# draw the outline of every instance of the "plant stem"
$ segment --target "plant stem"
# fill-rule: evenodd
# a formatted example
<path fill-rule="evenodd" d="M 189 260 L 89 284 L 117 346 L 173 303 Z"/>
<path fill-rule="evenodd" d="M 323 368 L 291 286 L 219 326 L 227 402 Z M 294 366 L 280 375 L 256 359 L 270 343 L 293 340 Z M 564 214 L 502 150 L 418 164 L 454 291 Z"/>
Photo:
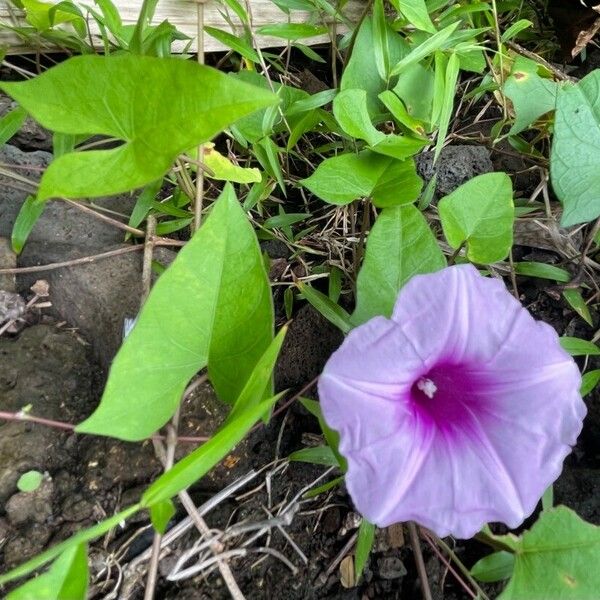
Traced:
<path fill-rule="evenodd" d="M 414 522 L 410 521 L 407 524 L 411 545 L 415 559 L 418 574 L 421 581 L 423 600 L 433 600 L 429 584 L 418 535 L 416 526 Z"/>
<path fill-rule="evenodd" d="M 194 211 L 193 232 L 197 231 L 200 227 L 202 218 L 202 213 L 204 201 L 204 170 L 198 167 L 196 170 L 196 181 Z M 203 66 L 205 62 L 204 43 L 204 10 L 205 0 L 196 0 L 197 14 L 197 63 Z M 202 142 L 198 147 L 198 163 L 204 163 L 204 145 Z"/>

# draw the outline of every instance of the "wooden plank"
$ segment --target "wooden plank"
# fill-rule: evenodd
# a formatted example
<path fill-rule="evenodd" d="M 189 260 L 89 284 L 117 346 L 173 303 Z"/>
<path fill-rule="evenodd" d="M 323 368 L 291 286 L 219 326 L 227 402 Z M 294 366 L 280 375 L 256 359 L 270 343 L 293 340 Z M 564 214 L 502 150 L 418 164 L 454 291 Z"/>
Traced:
<path fill-rule="evenodd" d="M 254 31 L 265 25 L 288 22 L 297 23 L 312 23 L 316 24 L 327 23 L 332 31 L 341 32 L 348 30 L 339 21 L 334 27 L 332 18 L 328 16 L 317 22 L 310 14 L 300 11 L 292 11 L 289 17 L 269 0 L 250 0 L 246 4 L 250 8 Z M 196 51 L 196 3 L 192 0 L 159 0 L 153 22 L 157 24 L 166 19 L 178 29 L 193 39 L 191 50 Z M 232 33 L 230 26 L 220 12 L 226 10 L 223 3 L 213 0 L 209 0 L 205 5 L 205 25 L 220 28 Z M 8 48 L 8 54 L 35 52 L 35 48 L 24 46 L 23 39 L 4 27 L 0 27 L 0 46 Z M 119 11 L 125 25 L 134 24 L 137 19 L 143 0 L 113 0 Z M 0 23 L 6 25 L 25 24 L 23 12 L 17 9 L 7 0 L 0 0 Z M 364 0 L 350 0 L 343 9 L 344 17 L 355 23 L 364 8 Z M 257 36 L 257 40 L 261 47 L 278 47 L 285 46 L 286 42 L 278 38 Z M 205 51 L 219 51 L 227 49 L 222 44 L 208 35 L 205 35 Z M 310 45 L 329 41 L 329 34 L 313 38 L 300 40 L 305 44 Z M 94 35 L 98 37 L 99 32 L 94 20 L 90 17 L 90 29 Z M 186 42 L 175 42 L 173 46 L 176 51 L 180 51 L 186 46 Z M 230 17 L 236 26 L 240 23 L 235 14 L 230 12 Z M 52 51 L 47 42 L 42 41 L 44 51 Z M 95 37 L 94 42 L 101 48 L 101 41 Z M 78 3 L 82 9 L 85 15 L 84 3 Z M 94 3 L 90 0 L 89 5 Z"/>

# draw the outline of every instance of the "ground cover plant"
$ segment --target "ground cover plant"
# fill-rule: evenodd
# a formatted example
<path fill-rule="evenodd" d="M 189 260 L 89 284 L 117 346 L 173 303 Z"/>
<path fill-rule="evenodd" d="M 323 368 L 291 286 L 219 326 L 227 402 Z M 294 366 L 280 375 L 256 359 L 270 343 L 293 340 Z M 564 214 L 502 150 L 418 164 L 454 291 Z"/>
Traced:
<path fill-rule="evenodd" d="M 13 255 L 25 257 L 39 225 L 55 203 L 100 219 L 123 234 L 117 249 L 63 261 L 0 269 L 0 275 L 41 273 L 143 252 L 140 311 L 128 321 L 96 409 L 74 420 L 37 413 L 37 405 L 12 406 L 0 396 L 0 418 L 9 423 L 66 430 L 76 439 L 101 437 L 153 448 L 163 472 L 139 482 L 134 494 L 42 544 L 44 550 L 4 566 L 0 579 L 8 598 L 187 597 L 285 597 L 384 597 L 542 599 L 597 598 L 600 545 L 598 484 L 589 483 L 584 511 L 554 498 L 560 475 L 598 469 L 597 389 L 600 375 L 597 323 L 599 229 L 600 74 L 594 40 L 600 13 L 590 2 L 398 0 L 365 2 L 354 21 L 338 5 L 321 0 L 275 0 L 283 19 L 257 31 L 281 39 L 283 50 L 260 49 L 249 3 L 225 0 L 218 6 L 231 29 L 202 28 L 203 8 L 198 11 L 199 31 L 231 48 L 222 55 L 172 54 L 174 41 L 190 41 L 169 22 L 153 23 L 156 2 L 144 2 L 137 24 L 125 25 L 111 0 L 94 5 L 14 0 L 28 23 L 3 23 L 31 46 L 60 45 L 65 56 L 6 57 L 0 89 L 14 101 L 0 120 L 0 142 L 10 145 L 33 120 L 51 134 L 53 158 L 33 177 L 19 165 L 0 164 L 0 177 L 26 194 L 9 225 Z M 272 592 L 252 587 L 255 562 L 241 587 L 238 570 L 250 553 L 282 563 L 295 579 L 300 571 L 270 541 L 277 534 L 314 576 L 318 554 L 308 558 L 286 530 L 299 515 L 319 514 L 312 535 L 326 537 L 323 516 L 333 504 L 347 507 L 323 581 L 309 578 L 301 589 L 284 582 Z M 340 334 L 311 371 L 286 385 L 279 375 L 285 349 L 303 342 L 291 334 L 300 312 L 309 308 L 317 336 L 329 326 Z M 0 331 L 15 344 L 54 299 L 56 280 L 36 282 L 28 301 L 11 290 L 0 290 Z M 264 431 L 274 431 L 274 454 L 237 479 L 230 477 L 204 504 L 191 495 L 220 463 L 235 465 L 235 446 Z M 221 532 L 210 529 L 203 515 L 264 472 L 267 505 L 255 523 L 230 510 Z M 203 438 L 182 434 L 188 403 L 202 385 L 214 391 L 220 405 L 219 421 Z M 39 507 L 54 473 L 19 467 L 5 511 L 11 517 L 13 498 Z M 292 483 L 296 466 L 313 475 L 272 507 L 272 480 L 286 470 Z M 117 531 L 130 536 L 118 561 L 97 563 L 96 547 L 112 543 Z M 186 521 L 197 535 L 166 567 L 165 554 Z M 131 556 L 132 528 L 142 522 L 151 535 Z M 295 430 L 281 455 L 286 421 L 291 412 Z M 403 538 L 387 545 L 373 580 L 383 535 Z M 19 376 L 0 376 L 6 399 Z M 327 32 L 331 43 L 311 48 L 305 42 Z M 110 211 L 97 198 L 123 196 Z M 389 559 L 399 561 L 405 573 L 390 575 Z M 178 250 L 164 262 L 158 257 L 161 246 Z M 306 16 L 304 24 L 286 20 L 299 10 Z M 190 588 L 169 588 L 169 582 L 188 581 Z M 93 21 L 101 34 L 94 40 L 89 27 Z M 409 576 L 398 556 L 414 565 Z M 8 369 L 11 350 L 1 350 Z"/>

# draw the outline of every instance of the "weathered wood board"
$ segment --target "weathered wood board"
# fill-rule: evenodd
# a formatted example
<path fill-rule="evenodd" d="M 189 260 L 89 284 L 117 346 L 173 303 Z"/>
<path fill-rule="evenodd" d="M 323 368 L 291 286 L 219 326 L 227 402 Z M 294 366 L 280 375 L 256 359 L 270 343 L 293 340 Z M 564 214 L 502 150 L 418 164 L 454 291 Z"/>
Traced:
<path fill-rule="evenodd" d="M 184 33 L 194 39 L 190 50 L 195 51 L 197 26 L 196 16 L 197 12 L 195 0 L 159 0 L 153 23 L 157 24 L 166 19 Z M 250 0 L 245 4 L 250 8 L 254 31 L 265 25 L 290 22 L 295 23 L 309 23 L 310 14 L 299 11 L 292 11 L 289 17 L 270 0 Z M 209 0 L 205 5 L 205 25 L 220 28 L 231 33 L 231 28 L 220 12 L 225 10 L 220 0 Z M 35 48 L 27 47 L 18 36 L 5 27 L 0 27 L 0 46 L 7 48 L 9 54 L 28 52 L 35 52 Z M 114 0 L 125 25 L 135 24 L 142 4 L 142 0 Z M 25 25 L 24 14 L 6 0 L 0 0 L 0 24 L 12 25 L 18 22 Z M 364 7 L 364 2 L 360 0 L 350 0 L 343 9 L 343 14 L 353 22 L 357 19 Z M 261 47 L 272 47 L 285 46 L 286 42 L 279 38 L 257 36 L 257 40 Z M 226 49 L 221 43 L 205 34 L 205 51 L 217 51 Z M 300 40 L 307 45 L 328 41 L 329 35 Z M 90 17 L 90 29 L 95 36 L 99 33 L 94 21 Z M 174 45 L 175 50 L 182 50 L 187 43 L 177 41 Z M 337 23 L 336 31 L 345 31 L 343 25 Z M 230 13 L 231 20 L 235 23 L 239 23 L 235 15 Z M 328 17 L 323 20 L 331 25 L 332 19 Z M 44 42 L 44 52 L 51 48 Z M 84 11 L 84 2 L 78 2 Z M 93 0 L 89 0 L 88 4 L 93 6 Z M 101 46 L 99 38 L 97 45 Z"/>

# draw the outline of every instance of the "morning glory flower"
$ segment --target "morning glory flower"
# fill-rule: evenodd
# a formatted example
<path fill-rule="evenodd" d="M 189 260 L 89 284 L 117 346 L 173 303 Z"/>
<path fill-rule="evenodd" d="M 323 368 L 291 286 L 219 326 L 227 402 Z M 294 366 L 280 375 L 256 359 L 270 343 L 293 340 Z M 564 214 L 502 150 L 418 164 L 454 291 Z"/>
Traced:
<path fill-rule="evenodd" d="M 319 395 L 326 423 L 340 433 L 339 451 L 348 461 L 346 485 L 356 507 L 368 520 L 381 527 L 411 519 L 442 536 L 471 537 L 487 522 L 503 522 L 513 529 L 531 514 L 546 488 L 555 481 L 580 432 L 586 407 L 579 393 L 580 373 L 572 358 L 560 347 L 558 336 L 549 325 L 535 320 L 508 291 L 501 280 L 483 277 L 472 265 L 460 265 L 412 278 L 400 292 L 391 319 L 376 317 L 351 331 L 340 348 L 330 358 L 319 381 Z"/>

